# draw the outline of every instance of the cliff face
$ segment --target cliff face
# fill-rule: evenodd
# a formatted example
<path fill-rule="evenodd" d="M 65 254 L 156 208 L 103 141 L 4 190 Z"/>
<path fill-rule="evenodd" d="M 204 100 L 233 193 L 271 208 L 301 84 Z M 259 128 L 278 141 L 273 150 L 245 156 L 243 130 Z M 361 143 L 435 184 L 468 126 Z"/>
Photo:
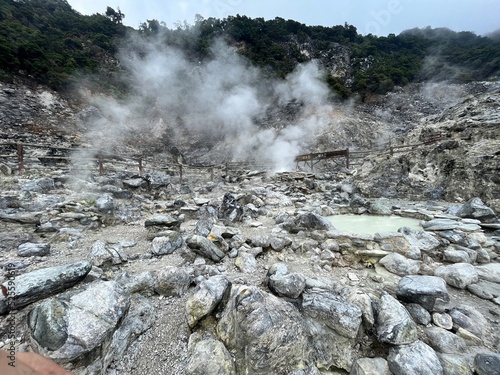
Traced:
<path fill-rule="evenodd" d="M 457 104 L 447 109 L 441 114 L 424 118 L 420 124 L 401 139 L 401 144 L 420 144 L 424 140 L 439 134 L 442 138 L 431 144 L 417 146 L 407 151 L 367 158 L 356 178 L 360 189 L 364 194 L 375 196 L 410 197 L 414 199 L 440 199 L 450 201 L 461 201 L 477 196 L 488 202 L 496 211 L 500 208 L 500 85 L 496 83 L 484 83 L 481 88 L 475 87 L 472 93 Z"/>

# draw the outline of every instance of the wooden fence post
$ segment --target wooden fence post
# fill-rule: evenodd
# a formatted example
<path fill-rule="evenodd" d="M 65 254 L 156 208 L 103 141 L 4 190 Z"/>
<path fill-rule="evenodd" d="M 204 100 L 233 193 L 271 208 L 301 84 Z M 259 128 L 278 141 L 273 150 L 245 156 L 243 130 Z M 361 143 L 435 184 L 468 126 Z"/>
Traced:
<path fill-rule="evenodd" d="M 102 175 L 104 174 L 103 159 L 102 154 L 99 154 L 98 157 L 99 170 L 99 174 Z"/>
<path fill-rule="evenodd" d="M 179 179 L 179 183 L 182 184 L 183 176 L 183 168 L 182 164 L 179 164 L 179 174 L 180 178 Z"/>
<path fill-rule="evenodd" d="M 347 148 L 346 151 L 346 168 L 349 169 L 350 167 L 349 152 L 349 148 Z"/>
<path fill-rule="evenodd" d="M 23 173 L 24 169 L 24 152 L 22 144 L 18 143 L 17 144 L 17 148 L 18 166 L 18 173 L 21 174 Z"/>
<path fill-rule="evenodd" d="M 142 178 L 143 174 L 143 163 L 142 158 L 139 158 L 138 161 L 139 174 Z"/>

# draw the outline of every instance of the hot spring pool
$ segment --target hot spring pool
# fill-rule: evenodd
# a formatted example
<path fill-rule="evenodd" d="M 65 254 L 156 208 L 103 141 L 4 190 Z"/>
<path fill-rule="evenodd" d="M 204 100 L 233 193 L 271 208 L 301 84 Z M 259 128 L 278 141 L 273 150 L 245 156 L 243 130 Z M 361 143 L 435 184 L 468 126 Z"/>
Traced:
<path fill-rule="evenodd" d="M 359 233 L 374 234 L 378 232 L 395 232 L 402 227 L 409 227 L 409 228 L 422 230 L 419 219 L 407 218 L 393 215 L 393 216 L 362 215 L 348 214 L 343 214 L 341 215 L 335 215 L 327 217 L 336 229 L 353 233 Z"/>

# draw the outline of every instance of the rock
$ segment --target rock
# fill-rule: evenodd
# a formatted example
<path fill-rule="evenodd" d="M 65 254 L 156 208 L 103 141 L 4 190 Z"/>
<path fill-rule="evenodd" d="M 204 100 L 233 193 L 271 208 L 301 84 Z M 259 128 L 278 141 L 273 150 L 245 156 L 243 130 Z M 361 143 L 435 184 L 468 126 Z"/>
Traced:
<path fill-rule="evenodd" d="M 421 341 L 417 341 L 411 344 L 397 346 L 389 348 L 389 354 L 387 358 L 388 364 L 390 369 L 394 375 L 409 375 L 416 374 L 443 375 L 443 369 L 438 357 L 434 350 L 432 348 Z"/>
<path fill-rule="evenodd" d="M 222 202 L 218 209 L 218 217 L 222 220 L 225 225 L 230 225 L 231 223 L 241 221 L 244 213 L 244 209 L 236 200 L 234 195 L 230 193 L 226 193 L 223 198 Z"/>
<path fill-rule="evenodd" d="M 145 224 L 144 222 L 145 227 L 159 227 L 174 228 L 179 226 L 180 222 L 169 215 L 155 215 L 145 220 Z"/>
<path fill-rule="evenodd" d="M 471 199 L 467 202 L 460 208 L 456 214 L 458 217 L 467 218 L 471 218 L 480 220 L 481 222 L 490 223 L 497 221 L 496 216 L 493 210 L 485 205 L 480 198 L 476 197 Z"/>
<path fill-rule="evenodd" d="M 489 300 L 491 299 L 500 297 L 500 284 L 488 281 L 479 281 L 478 283 L 472 284 L 467 287 L 470 292 L 481 298 Z"/>
<path fill-rule="evenodd" d="M 47 243 L 33 243 L 27 242 L 29 243 L 24 243 L 18 246 L 18 248 L 17 255 L 21 257 L 40 256 L 45 256 L 50 254 L 50 251 L 51 245 Z"/>
<path fill-rule="evenodd" d="M 114 200 L 112 195 L 107 194 L 97 198 L 95 204 L 96 207 L 99 212 L 108 214 L 112 214 L 114 210 Z"/>
<path fill-rule="evenodd" d="M 41 178 L 34 180 L 25 180 L 21 188 L 22 190 L 32 192 L 36 192 L 43 193 L 55 188 L 55 186 L 54 179 L 46 177 L 42 178 Z"/>
<path fill-rule="evenodd" d="M 427 253 L 432 251 L 439 247 L 441 244 L 439 240 L 433 234 L 426 231 L 412 229 L 405 227 L 398 229 L 403 235 L 413 249 L 417 249 L 421 252 Z"/>
<path fill-rule="evenodd" d="M 448 248 L 443 251 L 443 262 L 456 263 L 472 263 L 471 256 L 470 258 L 469 253 L 463 250 L 457 250 L 452 248 Z"/>
<path fill-rule="evenodd" d="M 90 271 L 92 267 L 91 263 L 87 261 L 82 261 L 64 265 L 41 269 L 20 275 L 16 276 L 14 280 L 5 280 L 2 284 L 9 290 L 10 282 L 15 283 L 15 306 L 2 294 L 0 294 L 0 314 L 5 314 L 14 307 L 18 309 L 28 305 L 34 302 L 70 288 L 83 279 Z"/>
<path fill-rule="evenodd" d="M 105 242 L 101 240 L 96 240 L 93 244 L 91 248 L 90 260 L 94 266 L 100 267 L 105 270 L 114 265 L 120 264 L 127 260 L 126 254 L 116 248 L 111 246 L 107 246 Z"/>
<path fill-rule="evenodd" d="M 459 263 L 451 265 L 443 266 L 438 267 L 435 272 L 435 276 L 443 278 L 449 285 L 462 289 L 466 288 L 469 285 L 478 282 L 479 280 L 478 272 L 476 270 L 471 264 L 465 263 Z"/>
<path fill-rule="evenodd" d="M 390 201 L 386 198 L 380 198 L 371 202 L 368 209 L 371 214 L 376 215 L 391 215 L 392 213 L 392 207 Z"/>
<path fill-rule="evenodd" d="M 157 276 L 156 284 L 154 289 L 156 293 L 166 296 L 183 296 L 188 289 L 191 282 L 191 277 L 189 273 L 185 270 L 181 268 L 172 266 L 168 266 L 159 272 Z"/>
<path fill-rule="evenodd" d="M 455 229 L 459 227 L 459 223 L 455 220 L 449 219 L 432 219 L 432 220 L 425 222 L 422 223 L 423 228 L 427 231 L 440 231 L 451 230 Z"/>
<path fill-rule="evenodd" d="M 422 306 L 428 311 L 432 311 L 437 300 L 440 300 L 446 303 L 450 300 L 445 281 L 441 278 L 433 276 L 426 276 L 415 275 L 404 277 L 399 281 L 396 292 L 397 298 L 404 302 L 411 303 L 416 303 Z"/>
<path fill-rule="evenodd" d="M 353 366 L 349 375 L 391 375 L 387 361 L 383 358 L 379 357 L 373 358 L 359 358 Z"/>
<path fill-rule="evenodd" d="M 281 274 L 277 273 L 269 277 L 268 282 L 269 289 L 278 296 L 292 298 L 297 298 L 301 295 L 304 290 L 306 282 L 306 278 L 302 274 L 296 273 Z"/>
<path fill-rule="evenodd" d="M 463 328 L 469 331 L 480 338 L 481 338 L 489 331 L 490 327 L 488 322 L 482 314 L 472 306 L 464 305 L 458 305 L 453 308 L 449 311 L 449 315 L 452 317 L 454 328 L 456 329 L 459 327 Z"/>
<path fill-rule="evenodd" d="M 355 348 L 356 340 L 362 321 L 362 312 L 358 306 L 348 301 L 340 295 L 330 290 L 321 289 L 317 287 L 312 287 L 305 290 L 302 295 L 302 312 L 309 331 L 312 337 L 312 346 L 314 362 L 318 368 L 322 368 L 327 369 L 333 366 L 349 371 L 353 365 L 356 358 L 356 352 Z"/>
<path fill-rule="evenodd" d="M 186 375 L 236 375 L 235 365 L 231 355 L 226 348 L 223 343 L 213 338 L 207 338 L 196 343 L 190 354 L 189 360 L 186 366 Z"/>
<path fill-rule="evenodd" d="M 330 230 L 335 229 L 328 219 L 322 216 L 318 215 L 314 213 L 305 213 L 297 216 L 294 221 L 295 230 L 299 231 L 302 230 L 311 230 L 315 229 L 320 230 Z"/>
<path fill-rule="evenodd" d="M 500 263 L 491 263 L 483 265 L 477 266 L 475 268 L 479 276 L 482 280 L 484 280 L 500 284 Z"/>
<path fill-rule="evenodd" d="M 451 354 L 437 353 L 437 355 L 443 368 L 443 375 L 473 375 L 472 371 L 468 363 L 466 358 L 464 358 L 462 354 Z"/>
<path fill-rule="evenodd" d="M 377 337 L 380 342 L 388 344 L 399 345 L 410 344 L 414 342 L 418 339 L 417 328 L 415 323 L 406 309 L 393 297 L 388 294 L 384 294 L 380 299 L 379 305 L 377 311 Z"/>
<path fill-rule="evenodd" d="M 466 233 L 460 230 L 447 230 L 438 232 L 438 235 L 442 238 L 448 241 L 453 244 L 457 245 L 464 248 L 460 250 L 465 250 L 476 249 L 480 248 L 479 242 Z"/>
<path fill-rule="evenodd" d="M 136 188 L 143 187 L 147 185 L 147 181 L 141 177 L 138 177 L 134 178 L 130 178 L 122 180 L 124 186 L 132 188 Z"/>
<path fill-rule="evenodd" d="M 231 284 L 225 276 L 214 276 L 198 284 L 196 288 L 187 300 L 186 303 L 186 311 L 188 319 L 188 323 L 190 327 L 194 327 L 197 323 L 199 321 L 212 313 L 224 297 L 224 296 L 228 297 L 229 288 Z"/>
<path fill-rule="evenodd" d="M 144 177 L 147 182 L 150 189 L 158 189 L 162 187 L 167 187 L 170 185 L 171 181 L 171 176 L 167 174 L 158 172 L 153 172 L 148 174 Z"/>
<path fill-rule="evenodd" d="M 217 325 L 217 334 L 228 350 L 233 353 L 235 361 L 237 374 L 246 373 L 276 374 L 294 369 L 302 368 L 309 355 L 309 340 L 305 324 L 298 310 L 291 304 L 271 294 L 262 291 L 254 286 L 242 286 L 232 289 L 230 298 Z"/>
<path fill-rule="evenodd" d="M 184 239 L 180 233 L 176 231 L 167 231 L 163 232 L 161 237 L 155 237 L 152 241 L 150 248 L 150 252 L 154 255 L 159 256 L 171 254 L 176 250 L 182 247 L 184 243 Z"/>
<path fill-rule="evenodd" d="M 415 303 L 411 303 L 406 306 L 407 310 L 411 316 L 415 323 L 426 326 L 427 325 L 431 322 L 431 316 L 429 312 L 423 307 L 420 305 Z"/>
<path fill-rule="evenodd" d="M 284 275 L 288 273 L 288 268 L 285 263 L 274 263 L 269 269 L 267 275 L 269 277 L 273 275 Z"/>
<path fill-rule="evenodd" d="M 439 313 L 437 312 L 432 314 L 432 319 L 434 324 L 437 326 L 446 330 L 451 330 L 453 326 L 453 324 L 452 319 L 450 315 L 445 313 Z"/>
<path fill-rule="evenodd" d="M 402 255 L 396 253 L 392 253 L 380 259 L 379 263 L 385 267 L 389 272 L 402 276 L 414 274 L 418 273 L 420 268 L 420 261 L 408 259 Z"/>
<path fill-rule="evenodd" d="M 187 246 L 195 252 L 200 255 L 212 260 L 212 261 L 217 262 L 221 261 L 225 256 L 224 252 L 217 247 L 213 242 L 206 238 L 196 235 L 194 235 L 189 238 L 186 241 Z"/>
<path fill-rule="evenodd" d="M 467 346 L 464 340 L 451 332 L 439 327 L 430 326 L 423 329 L 429 341 L 429 345 L 435 350 L 440 353 L 455 354 L 463 354 L 465 351 Z"/>
<path fill-rule="evenodd" d="M 151 271 L 145 271 L 138 274 L 133 274 L 131 275 L 126 272 L 119 275 L 116 280 L 124 290 L 131 294 L 136 293 L 140 293 L 146 296 L 152 296 L 154 292 L 155 285 L 157 284 L 156 277 Z"/>
<path fill-rule="evenodd" d="M 237 256 L 235 261 L 235 265 L 241 272 L 246 273 L 252 273 L 256 271 L 257 269 L 257 262 L 254 255 L 250 253 L 246 252 L 240 251 Z"/>
<path fill-rule="evenodd" d="M 477 375 L 500 375 L 500 354 L 496 353 L 478 353 L 474 359 L 474 363 L 475 371 Z"/>
<path fill-rule="evenodd" d="M 286 248 L 286 247 L 291 245 L 292 241 L 290 238 L 286 238 L 271 236 L 270 239 L 270 245 L 273 250 L 279 252 Z"/>
<path fill-rule="evenodd" d="M 404 235 L 400 233 L 395 233 L 391 232 L 387 233 L 379 233 L 374 234 L 374 241 L 379 243 L 381 249 L 388 251 L 395 252 L 413 260 L 421 260 L 421 253 L 419 248 L 413 247 L 411 245 L 406 239 Z"/>
<path fill-rule="evenodd" d="M 82 367 L 91 373 L 99 373 L 107 368 L 114 356 L 121 356 L 130 342 L 151 326 L 154 316 L 152 306 L 141 296 L 135 296 L 133 305 L 128 294 L 114 281 L 92 283 L 84 291 L 68 293 L 43 302 L 34 308 L 28 315 L 28 325 L 31 331 L 31 341 L 39 353 L 49 358 L 54 358 L 63 362 L 72 362 L 76 368 Z"/>

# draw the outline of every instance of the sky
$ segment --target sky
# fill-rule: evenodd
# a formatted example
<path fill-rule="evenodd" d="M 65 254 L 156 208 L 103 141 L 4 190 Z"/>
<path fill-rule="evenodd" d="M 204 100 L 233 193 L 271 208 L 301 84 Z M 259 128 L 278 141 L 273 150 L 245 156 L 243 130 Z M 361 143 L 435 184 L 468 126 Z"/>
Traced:
<path fill-rule="evenodd" d="M 74 9 L 84 15 L 99 13 L 105 13 L 107 5 L 126 14 L 123 23 L 136 29 L 149 18 L 165 22 L 169 28 L 174 28 L 177 22 L 193 24 L 196 13 L 206 18 L 210 17 L 221 18 L 239 14 L 254 18 L 261 17 L 267 20 L 277 17 L 294 20 L 309 25 L 335 26 L 347 23 L 356 27 L 359 33 L 365 35 L 369 33 L 380 36 L 386 36 L 391 33 L 398 34 L 406 29 L 428 27 L 446 27 L 455 31 L 471 31 L 481 35 L 500 29 L 500 0 L 494 0 L 67 0 Z"/>

